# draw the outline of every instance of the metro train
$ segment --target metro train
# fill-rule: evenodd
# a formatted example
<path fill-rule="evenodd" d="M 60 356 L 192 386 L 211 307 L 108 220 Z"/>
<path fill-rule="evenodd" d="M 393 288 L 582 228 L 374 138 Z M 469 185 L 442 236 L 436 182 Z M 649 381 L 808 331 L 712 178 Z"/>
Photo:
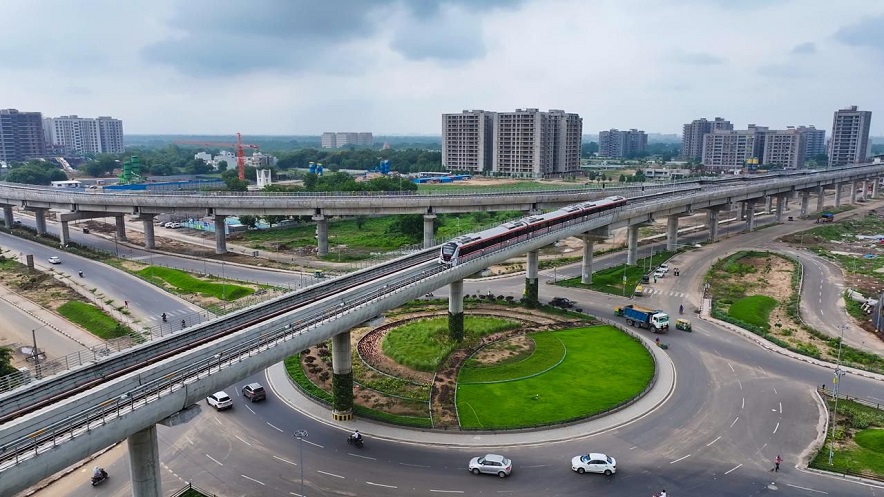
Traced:
<path fill-rule="evenodd" d="M 456 238 L 442 245 L 440 253 L 439 263 L 451 267 L 456 266 L 466 258 L 471 255 L 482 252 L 489 248 L 495 249 L 508 242 L 526 240 L 538 235 L 544 234 L 563 225 L 582 220 L 591 215 L 625 205 L 628 200 L 623 196 L 611 196 L 606 198 L 567 206 L 557 210 L 541 215 L 533 215 L 476 233 L 468 234 Z"/>

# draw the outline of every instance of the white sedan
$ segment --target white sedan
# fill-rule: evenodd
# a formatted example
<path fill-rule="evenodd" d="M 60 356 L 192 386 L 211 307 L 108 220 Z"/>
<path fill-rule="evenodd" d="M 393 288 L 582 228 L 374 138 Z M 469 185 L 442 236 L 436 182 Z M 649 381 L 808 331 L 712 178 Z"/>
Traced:
<path fill-rule="evenodd" d="M 602 473 L 608 476 L 616 472 L 616 461 L 614 458 L 601 453 L 590 453 L 582 455 L 576 456 L 572 459 L 572 470 L 580 474 L 587 472 Z"/>
<path fill-rule="evenodd" d="M 48 258 L 48 262 L 52 264 L 61 264 L 61 259 L 57 256 L 52 256 Z"/>

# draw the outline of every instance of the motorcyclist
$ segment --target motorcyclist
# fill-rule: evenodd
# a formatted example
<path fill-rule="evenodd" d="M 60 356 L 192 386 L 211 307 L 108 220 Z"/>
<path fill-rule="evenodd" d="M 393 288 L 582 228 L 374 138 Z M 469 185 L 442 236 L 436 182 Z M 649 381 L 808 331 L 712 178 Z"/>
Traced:
<path fill-rule="evenodd" d="M 167 322 L 167 317 L 166 313 L 162 313 L 161 316 L 163 322 Z"/>
<path fill-rule="evenodd" d="M 667 497 L 667 493 L 664 488 L 658 495 L 658 497 Z"/>
<path fill-rule="evenodd" d="M 362 439 L 362 437 L 359 431 L 358 430 L 354 430 L 356 431 L 352 434 L 351 434 L 350 438 L 357 442 L 361 441 Z"/>
<path fill-rule="evenodd" d="M 78 273 L 79 277 L 83 277 L 83 272 L 82 270 L 78 270 Z"/>
<path fill-rule="evenodd" d="M 94 480 L 98 480 L 103 478 L 106 474 L 105 470 L 99 466 L 95 466 L 93 469 L 93 473 L 92 477 Z"/>

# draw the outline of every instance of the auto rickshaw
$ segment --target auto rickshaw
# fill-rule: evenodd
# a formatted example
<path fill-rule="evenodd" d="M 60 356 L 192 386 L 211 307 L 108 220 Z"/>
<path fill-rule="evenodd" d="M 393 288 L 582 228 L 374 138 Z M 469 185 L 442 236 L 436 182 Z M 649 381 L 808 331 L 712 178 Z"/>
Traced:
<path fill-rule="evenodd" d="M 686 332 L 692 332 L 692 325 L 690 321 L 686 319 L 677 319 L 675 323 L 676 329 L 682 330 Z"/>

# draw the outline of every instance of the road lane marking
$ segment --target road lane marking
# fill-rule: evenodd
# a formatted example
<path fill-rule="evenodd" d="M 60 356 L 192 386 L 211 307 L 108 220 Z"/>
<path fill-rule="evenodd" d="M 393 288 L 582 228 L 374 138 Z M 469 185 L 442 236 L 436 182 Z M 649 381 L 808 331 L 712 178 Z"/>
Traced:
<path fill-rule="evenodd" d="M 731 364 L 731 363 L 728 362 L 728 365 L 732 371 L 733 372 L 735 372 L 735 370 Z"/>
<path fill-rule="evenodd" d="M 629 450 L 633 450 L 637 448 L 637 446 L 632 446 L 634 447 L 630 447 Z"/>
<path fill-rule="evenodd" d="M 741 391 L 743 390 L 743 386 L 742 385 L 741 380 L 738 380 L 738 385 Z"/>
<path fill-rule="evenodd" d="M 234 436 L 242 442 L 250 446 L 252 446 L 252 444 L 239 436 L 240 435 L 236 435 Z"/>
<path fill-rule="evenodd" d="M 715 439 L 707 444 L 706 446 L 708 447 L 715 443 L 716 442 L 722 437 L 720 436 Z"/>
<path fill-rule="evenodd" d="M 292 465 L 297 466 L 297 464 L 293 462 L 279 457 L 274 455 L 273 458 L 274 458 L 282 462 Z"/>
<path fill-rule="evenodd" d="M 323 474 L 334 477 L 342 479 L 346 478 L 344 476 L 326 472 L 319 470 L 317 470 L 317 472 Z"/>
<path fill-rule="evenodd" d="M 670 464 L 673 464 L 683 460 L 691 456 L 690 455 L 689 453 L 688 455 L 684 456 L 683 457 L 670 462 Z"/>
<path fill-rule="evenodd" d="M 370 481 L 366 481 L 367 484 L 369 485 L 387 488 L 395 489 L 399 488 L 396 486 L 388 485 L 376 483 Z"/>
<path fill-rule="evenodd" d="M 736 424 L 739 419 L 739 416 L 735 418 L 733 422 L 732 422 L 730 426 L 731 428 Z"/>
<path fill-rule="evenodd" d="M 779 412 L 781 415 L 783 411 L 782 407 L 782 404 L 780 401 L 779 406 Z"/>
<path fill-rule="evenodd" d="M 207 454 L 204 455 L 217 464 L 221 466 L 224 464 L 214 458 Z"/>
<path fill-rule="evenodd" d="M 740 464 L 735 467 L 731 469 L 724 473 L 726 475 L 734 471 L 742 466 L 742 464 Z"/>
<path fill-rule="evenodd" d="M 280 432 L 283 432 L 283 430 L 279 428 L 268 422 L 267 421 L 267 425 L 275 429 Z"/>
<path fill-rule="evenodd" d="M 743 397 L 742 400 L 741 405 L 741 409 L 744 409 L 745 405 L 745 397 Z"/>
<path fill-rule="evenodd" d="M 755 454 L 757 455 L 758 454 L 766 447 L 767 443 L 765 443 Z"/>
<path fill-rule="evenodd" d="M 458 490 L 441 490 L 431 489 L 428 491 L 432 492 L 441 493 L 457 493 L 461 494 L 465 492 Z"/>
<path fill-rule="evenodd" d="M 776 425 L 774 430 L 773 431 L 774 435 L 776 433 L 780 425 L 779 421 Z"/>
<path fill-rule="evenodd" d="M 399 464 L 405 466 L 423 468 L 430 468 L 430 466 L 426 465 L 419 465 L 415 464 L 403 463 L 400 462 Z"/>
<path fill-rule="evenodd" d="M 377 459 L 372 457 L 360 455 L 352 453 L 348 453 L 348 455 L 355 457 L 357 457 L 369 460 L 377 460 Z"/>
<path fill-rule="evenodd" d="M 190 438 L 189 436 L 185 435 L 185 437 L 190 444 L 193 445 L 194 445 L 194 443 Z"/>
<path fill-rule="evenodd" d="M 762 372 L 763 373 L 766 375 L 767 374 L 763 367 L 759 366 L 758 367 Z"/>
<path fill-rule="evenodd" d="M 253 410 L 247 403 L 245 407 L 253 414 L 256 414 L 254 410 Z"/>
<path fill-rule="evenodd" d="M 325 447 L 321 445 L 313 442 L 311 442 L 305 439 L 301 439 L 302 442 L 307 443 L 311 445 L 315 446 L 319 448 L 323 448 Z"/>
<path fill-rule="evenodd" d="M 787 483 L 786 485 L 795 488 L 805 490 L 810 492 L 814 492 L 828 495 L 828 492 L 813 489 L 790 484 Z"/>
<path fill-rule="evenodd" d="M 260 481 L 253 478 L 249 477 L 245 475 L 241 475 L 242 477 L 257 483 L 263 486 L 266 486 L 266 484 Z"/>
<path fill-rule="evenodd" d="M 773 389 L 775 394 L 778 394 L 778 392 L 776 388 L 774 387 Z"/>

